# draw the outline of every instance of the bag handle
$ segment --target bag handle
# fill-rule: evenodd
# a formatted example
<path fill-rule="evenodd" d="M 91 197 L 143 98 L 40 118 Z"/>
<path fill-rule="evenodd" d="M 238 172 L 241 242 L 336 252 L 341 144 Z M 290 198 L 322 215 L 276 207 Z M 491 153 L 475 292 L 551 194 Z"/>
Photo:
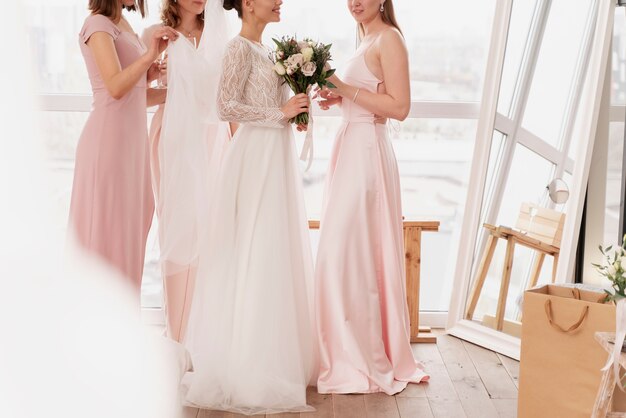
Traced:
<path fill-rule="evenodd" d="M 551 301 L 549 298 L 545 303 L 545 309 L 548 320 L 551 326 L 556 329 L 564 333 L 573 333 L 577 331 L 581 327 L 588 315 L 589 309 L 588 305 L 585 306 L 578 321 L 566 329 L 555 323 L 553 317 Z"/>

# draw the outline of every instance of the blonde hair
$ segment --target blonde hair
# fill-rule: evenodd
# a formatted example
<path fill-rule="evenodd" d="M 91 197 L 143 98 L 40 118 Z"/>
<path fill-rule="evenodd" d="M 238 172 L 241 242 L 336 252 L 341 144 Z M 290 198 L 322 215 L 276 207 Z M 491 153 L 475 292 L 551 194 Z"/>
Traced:
<path fill-rule="evenodd" d="M 391 26 L 396 28 L 402 35 L 403 33 L 397 21 L 395 13 L 394 5 L 392 0 L 385 0 L 384 4 L 384 10 L 385 11 L 381 12 L 383 22 Z M 360 40 L 364 35 L 364 29 L 362 24 L 358 24 L 358 36 Z"/>

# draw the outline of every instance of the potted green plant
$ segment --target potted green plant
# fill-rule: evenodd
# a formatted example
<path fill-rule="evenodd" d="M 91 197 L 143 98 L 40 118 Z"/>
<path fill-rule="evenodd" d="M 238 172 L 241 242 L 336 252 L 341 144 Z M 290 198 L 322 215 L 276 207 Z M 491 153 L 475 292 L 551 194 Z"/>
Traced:
<path fill-rule="evenodd" d="M 612 301 L 617 302 L 621 299 L 626 298 L 626 235 L 624 235 L 622 245 L 613 250 L 613 246 L 609 246 L 604 249 L 600 244 L 599 249 L 605 258 L 603 265 L 597 264 L 592 264 L 600 274 L 611 282 L 611 290 L 605 289 L 607 296 L 607 302 Z"/>

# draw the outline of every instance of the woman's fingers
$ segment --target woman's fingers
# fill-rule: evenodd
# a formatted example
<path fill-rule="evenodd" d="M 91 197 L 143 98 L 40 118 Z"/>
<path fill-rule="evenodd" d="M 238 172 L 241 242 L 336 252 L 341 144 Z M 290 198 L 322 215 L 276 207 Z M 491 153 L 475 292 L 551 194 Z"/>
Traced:
<path fill-rule="evenodd" d="M 163 39 L 165 37 L 170 40 L 175 40 L 177 39 L 179 35 L 177 31 L 170 27 L 163 27 L 156 31 L 155 32 L 155 37 Z"/>

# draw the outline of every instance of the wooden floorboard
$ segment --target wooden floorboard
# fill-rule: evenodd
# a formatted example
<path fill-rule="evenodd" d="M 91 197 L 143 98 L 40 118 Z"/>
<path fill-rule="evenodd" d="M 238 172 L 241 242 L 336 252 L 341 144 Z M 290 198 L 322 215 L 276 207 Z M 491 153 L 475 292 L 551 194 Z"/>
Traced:
<path fill-rule="evenodd" d="M 333 406 L 335 417 L 350 418 L 366 418 L 365 395 L 333 395 Z"/>
<path fill-rule="evenodd" d="M 464 411 L 468 418 L 498 418 L 498 411 L 492 402 L 488 393 L 482 383 L 482 380 L 464 346 L 462 341 L 448 335 L 438 336 L 438 347 L 447 369 L 448 373 L 462 405 Z"/>
<path fill-rule="evenodd" d="M 499 417 L 504 418 L 517 418 L 517 399 L 494 399 L 492 401 L 497 410 L 499 414 Z"/>
<path fill-rule="evenodd" d="M 484 386 L 489 394 L 491 399 L 516 399 L 518 390 L 509 373 L 500 360 L 497 354 L 484 348 L 464 341 L 463 343 L 474 365 L 482 380 Z"/>
<path fill-rule="evenodd" d="M 307 391 L 307 400 L 309 404 L 317 410 L 311 413 L 305 413 L 301 414 L 302 417 L 319 418 L 333 418 L 334 416 L 332 395 L 328 394 L 320 394 L 314 389 L 316 388 L 309 387 Z"/>
<path fill-rule="evenodd" d="M 456 418 L 516 418 L 517 410 L 517 395 L 519 371 L 519 362 L 437 331 L 438 344 L 413 344 L 412 348 L 416 359 L 423 362 L 431 378 L 428 383 L 418 384 L 409 384 L 405 390 L 395 396 L 389 396 L 381 393 L 362 395 L 326 395 L 317 393 L 314 387 L 307 390 L 308 403 L 317 410 L 309 413 L 267 415 L 267 418 Z M 195 418 L 240 418 L 242 415 L 223 412 L 200 410 Z"/>
<path fill-rule="evenodd" d="M 514 382 L 515 386 L 519 388 L 519 361 L 510 358 L 500 354 L 497 355 Z"/>
<path fill-rule="evenodd" d="M 383 393 L 379 393 L 375 394 L 369 394 L 364 397 L 367 418 L 400 418 L 400 412 L 399 412 L 395 397 L 389 396 Z"/>
<path fill-rule="evenodd" d="M 424 384 L 426 393 L 434 418 L 466 417 L 461 403 L 455 388 L 449 375 L 445 364 L 437 345 L 433 344 L 413 344 L 414 357 L 425 364 L 426 370 L 430 375 L 430 380 Z"/>
<path fill-rule="evenodd" d="M 396 400 L 401 418 L 433 418 L 432 408 L 431 410 L 430 404 L 427 398 L 420 398 L 400 397 L 396 396 Z"/>

